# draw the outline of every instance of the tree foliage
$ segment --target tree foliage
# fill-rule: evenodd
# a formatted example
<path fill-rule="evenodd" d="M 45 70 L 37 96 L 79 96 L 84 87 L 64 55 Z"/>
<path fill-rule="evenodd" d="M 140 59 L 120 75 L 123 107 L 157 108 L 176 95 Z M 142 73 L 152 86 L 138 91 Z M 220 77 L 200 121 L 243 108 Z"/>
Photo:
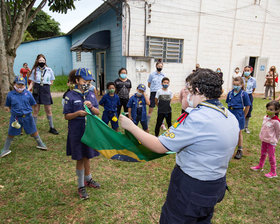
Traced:
<path fill-rule="evenodd" d="M 51 18 L 52 17 L 45 12 L 44 11 L 40 11 L 35 17 L 30 24 L 27 29 L 27 30 L 33 38 L 34 39 L 36 39 L 48 37 L 57 36 L 61 34 L 59 26 L 60 25 L 59 22 L 58 22 Z"/>
<path fill-rule="evenodd" d="M 0 69 L 0 105 L 3 105 L 6 95 L 9 90 L 9 84 L 11 84 L 14 78 L 13 66 L 16 55 L 16 50 L 19 46 L 22 40 L 24 33 L 29 25 L 35 17 L 42 9 L 47 3 L 50 9 L 50 10 L 54 12 L 65 13 L 69 10 L 75 9 L 74 2 L 76 0 L 0 0 Z M 38 6 L 34 8 L 35 2 Z"/>

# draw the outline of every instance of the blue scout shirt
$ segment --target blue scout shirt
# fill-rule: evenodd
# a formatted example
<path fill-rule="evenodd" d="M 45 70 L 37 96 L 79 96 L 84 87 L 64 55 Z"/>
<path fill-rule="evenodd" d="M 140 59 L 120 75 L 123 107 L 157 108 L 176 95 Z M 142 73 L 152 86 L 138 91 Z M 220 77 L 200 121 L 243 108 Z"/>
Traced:
<path fill-rule="evenodd" d="M 141 117 L 141 121 L 143 121 L 147 120 L 146 111 L 146 104 L 145 97 L 143 95 L 140 97 L 138 97 L 135 93 L 129 100 L 126 107 L 131 108 L 131 115 L 133 120 L 136 121 L 137 115 L 137 111 L 140 111 L 140 108 L 142 108 Z"/>
<path fill-rule="evenodd" d="M 159 137 L 159 141 L 169 150 L 177 153 L 176 156 L 176 163 L 179 165 L 183 172 L 196 179 L 206 181 L 216 180 L 225 176 L 229 162 L 234 152 L 236 146 L 238 142 L 239 130 L 238 122 L 234 115 L 220 105 L 218 109 L 214 104 L 218 105 L 219 101 L 217 100 L 209 100 L 202 103 L 209 104 L 208 102 L 213 103 L 209 106 L 201 105 L 193 109 L 187 108 L 189 114 L 185 120 L 180 124 L 177 122 Z"/>
<path fill-rule="evenodd" d="M 253 89 L 257 88 L 256 87 L 256 79 L 252 77 L 249 78 L 247 82 L 246 81 L 245 77 L 241 77 L 243 78 L 244 86 L 245 91 L 249 94 L 252 94 L 253 93 Z"/>
<path fill-rule="evenodd" d="M 148 79 L 148 83 L 151 83 L 150 87 L 150 91 L 153 92 L 158 92 L 156 91 L 162 88 L 162 84 L 161 82 L 163 77 L 164 77 L 166 76 L 162 73 L 160 73 L 160 74 L 155 71 L 156 72 L 154 72 L 150 74 Z"/>
<path fill-rule="evenodd" d="M 80 93 L 73 90 L 66 93 L 65 100 L 63 114 L 73 113 L 80 110 L 84 110 L 84 102 L 85 100 L 90 101 L 95 108 L 98 108 L 98 104 L 97 100 L 93 91 L 89 90 L 87 93 L 83 94 Z M 71 122 L 72 120 L 79 119 L 85 119 L 85 117 L 80 117 L 80 116 L 68 121 Z"/>
<path fill-rule="evenodd" d="M 20 116 L 31 113 L 32 111 L 32 106 L 36 104 L 36 102 L 33 97 L 30 91 L 29 91 L 25 89 L 24 91 L 20 93 L 15 90 L 10 91 L 7 95 L 5 107 L 6 106 L 11 108 L 11 114 L 15 116 Z"/>
<path fill-rule="evenodd" d="M 43 75 L 44 75 L 43 80 L 42 80 L 44 85 L 45 84 L 51 85 L 51 81 L 55 80 L 55 78 L 54 73 L 52 69 L 48 67 L 45 67 L 44 70 L 40 70 L 40 69 L 38 66 L 36 69 L 36 80 L 34 76 L 34 72 L 35 73 L 33 69 L 29 78 L 32 81 L 39 84 L 41 83 L 41 79 Z M 45 75 L 44 73 L 45 69 L 46 70 Z"/>
<path fill-rule="evenodd" d="M 239 91 L 235 96 L 234 94 L 234 90 L 233 90 L 229 92 L 227 96 L 226 103 L 227 103 L 229 108 L 232 107 L 234 109 L 242 109 L 247 106 L 251 106 L 251 102 L 247 92 L 243 91 L 244 90 Z"/>
<path fill-rule="evenodd" d="M 104 95 L 100 101 L 99 104 L 100 105 L 104 106 L 104 110 L 106 111 L 110 111 L 115 112 L 117 111 L 117 106 L 120 105 L 120 100 L 118 95 L 116 94 L 113 95 L 115 96 L 110 96 L 108 93 Z"/>

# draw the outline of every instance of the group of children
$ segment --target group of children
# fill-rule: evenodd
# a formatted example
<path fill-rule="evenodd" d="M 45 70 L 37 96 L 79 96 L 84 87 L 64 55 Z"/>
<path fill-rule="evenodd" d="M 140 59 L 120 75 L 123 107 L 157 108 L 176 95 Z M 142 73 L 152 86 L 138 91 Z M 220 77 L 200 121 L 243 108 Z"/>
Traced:
<path fill-rule="evenodd" d="M 93 180 L 90 168 L 90 159 L 100 154 L 81 142 L 82 137 L 85 129 L 85 118 L 87 114 L 85 111 L 85 104 L 93 114 L 99 115 L 99 104 L 105 108 L 101 119 L 107 124 L 110 122 L 113 129 L 118 131 L 118 121 L 120 106 L 126 106 L 128 109 L 127 115 L 136 125 L 140 122 L 144 131 L 149 132 L 146 105 L 150 105 L 150 101 L 146 93 L 146 86 L 143 84 L 138 84 L 136 93 L 129 98 L 129 92 L 131 87 L 131 83 L 126 85 L 119 84 L 124 94 L 122 94 L 122 101 L 116 91 L 116 83 L 112 82 L 107 83 L 107 92 L 98 103 L 95 92 L 90 87 L 91 80 L 94 80 L 92 73 L 86 68 L 80 68 L 69 73 L 69 83 L 71 87 L 64 95 L 64 105 L 63 114 L 68 121 L 67 154 L 76 160 L 76 173 L 78 177 L 78 192 L 81 199 L 87 199 L 88 195 L 86 191 L 86 187 L 99 188 L 100 184 Z M 10 108 L 11 114 L 8 136 L 0 154 L 0 158 L 6 156 L 11 152 L 9 148 L 13 137 L 20 134 L 20 128 L 23 127 L 26 133 L 31 135 L 37 142 L 37 148 L 47 150 L 46 146 L 42 141 L 38 133 L 32 114 L 32 106 L 36 104 L 32 95 L 25 87 L 25 80 L 21 77 L 16 77 L 14 85 L 14 90 L 7 95 L 6 106 Z M 239 135 L 238 148 L 235 158 L 239 160 L 242 156 L 242 148 L 243 142 L 242 131 L 244 127 L 248 127 L 248 114 L 252 109 L 252 94 L 256 87 L 255 79 L 245 72 L 244 73 L 245 77 L 235 77 L 233 80 L 233 90 L 228 93 L 226 101 L 230 112 L 234 114 L 239 123 L 240 130 Z M 262 143 L 261 156 L 259 165 L 250 168 L 255 171 L 262 170 L 267 153 L 271 166 L 271 171 L 264 175 L 269 178 L 277 177 L 276 170 L 275 148 L 280 136 L 280 121 L 278 117 L 280 106 L 277 101 L 271 101 L 266 105 L 267 109 L 267 114 L 264 119 L 260 135 Z M 167 77 L 163 77 L 161 81 L 162 88 L 158 90 L 155 95 L 155 103 L 158 107 L 158 114 L 155 129 L 155 135 L 158 136 L 161 125 L 165 117 L 168 127 L 171 127 L 171 115 L 172 113 L 170 103 L 173 96 L 172 92 L 168 89 L 170 81 Z M 186 86 L 181 92 L 180 97 L 182 101 L 182 112 L 188 107 L 192 107 L 188 92 L 188 84 L 195 75 L 195 72 L 186 78 Z M 126 82 L 126 69 L 119 72 L 120 78 Z"/>

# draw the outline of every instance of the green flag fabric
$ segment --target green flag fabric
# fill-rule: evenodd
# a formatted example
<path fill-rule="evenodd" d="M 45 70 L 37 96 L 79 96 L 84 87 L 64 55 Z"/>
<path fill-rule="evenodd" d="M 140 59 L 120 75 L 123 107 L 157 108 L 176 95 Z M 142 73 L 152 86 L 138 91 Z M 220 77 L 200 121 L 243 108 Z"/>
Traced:
<path fill-rule="evenodd" d="M 83 136 L 81 140 L 83 143 L 94 149 L 98 151 L 105 157 L 109 159 L 114 159 L 123 161 L 134 162 L 139 162 L 148 161 L 162 157 L 170 153 L 162 154 L 154 153 L 141 144 L 130 132 L 126 131 L 125 130 L 125 134 L 120 133 L 113 130 L 98 117 L 91 114 L 87 107 L 86 110 L 88 114 L 86 118 L 86 128 Z"/>

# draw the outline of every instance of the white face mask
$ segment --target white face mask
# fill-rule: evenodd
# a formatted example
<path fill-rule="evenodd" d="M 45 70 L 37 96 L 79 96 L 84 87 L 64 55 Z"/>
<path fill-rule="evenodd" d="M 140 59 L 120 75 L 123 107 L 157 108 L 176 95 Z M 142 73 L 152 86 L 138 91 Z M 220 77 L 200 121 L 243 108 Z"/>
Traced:
<path fill-rule="evenodd" d="M 24 91 L 25 87 L 21 88 L 17 88 L 15 84 L 14 87 L 17 92 L 21 92 Z"/>
<path fill-rule="evenodd" d="M 189 106 L 189 107 L 194 108 L 194 104 L 193 100 L 190 100 L 190 98 L 191 94 L 188 94 L 187 98 L 187 102 Z"/>

